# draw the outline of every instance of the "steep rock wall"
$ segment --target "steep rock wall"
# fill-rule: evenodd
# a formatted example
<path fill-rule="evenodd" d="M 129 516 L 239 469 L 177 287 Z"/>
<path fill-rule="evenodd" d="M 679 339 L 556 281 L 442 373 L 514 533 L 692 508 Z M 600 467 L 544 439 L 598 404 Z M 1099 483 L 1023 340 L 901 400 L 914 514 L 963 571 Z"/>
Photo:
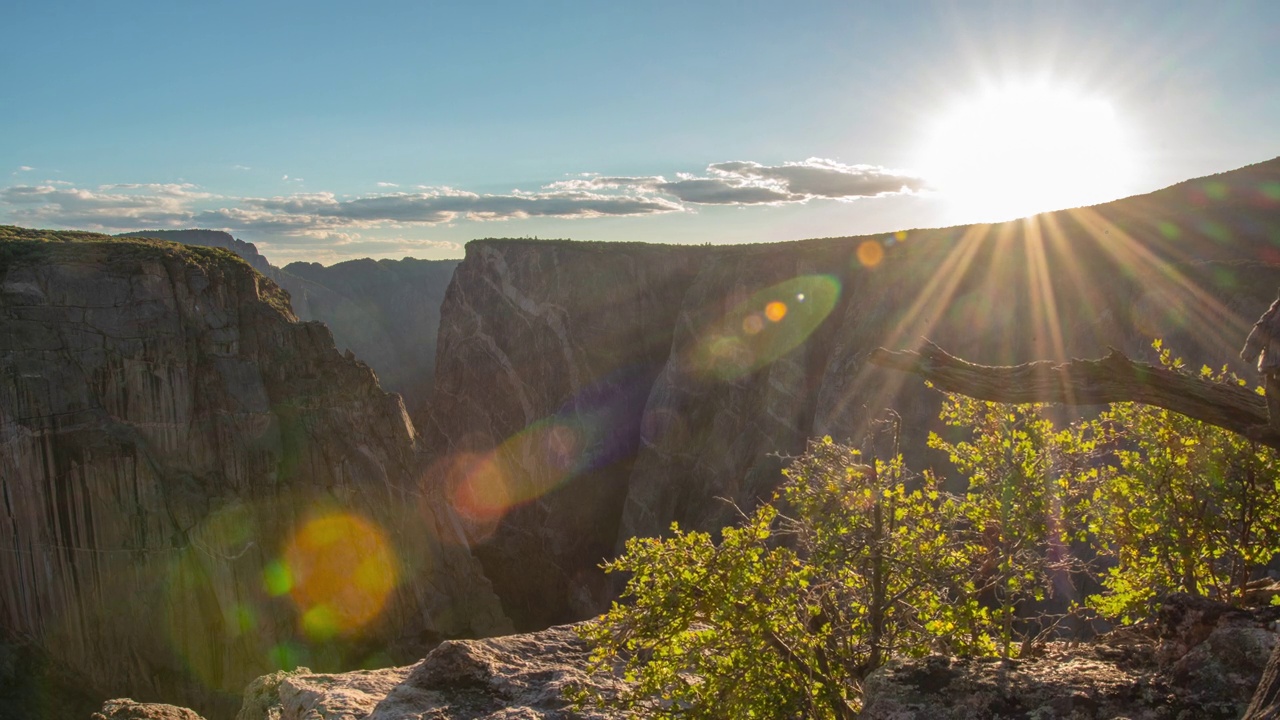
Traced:
<path fill-rule="evenodd" d="M 440 310 L 446 288 L 459 260 L 373 260 L 368 258 L 338 263 L 327 267 L 312 263 L 292 263 L 281 270 L 279 282 L 290 294 L 292 307 L 301 319 L 324 322 L 331 330 L 339 347 L 350 350 L 377 371 L 380 384 L 385 390 L 402 394 L 412 417 L 420 418 L 424 413 L 434 374 Z"/>
<path fill-rule="evenodd" d="M 292 310 L 301 320 L 322 322 L 331 330 L 339 350 L 350 350 L 377 372 L 381 388 L 401 394 L 412 417 L 417 418 L 423 414 L 432 385 L 441 302 L 458 260 L 421 260 L 407 257 L 401 260 L 354 259 L 325 267 L 317 263 L 294 262 L 282 269 L 269 263 L 253 243 L 244 242 L 223 231 L 191 229 L 183 230 L 145 230 L 122 234 L 118 237 L 154 238 L 196 246 L 221 248 L 233 252 L 289 293 Z"/>
<path fill-rule="evenodd" d="M 609 595 L 594 566 L 611 551 L 650 386 L 666 361 L 683 293 L 704 254 L 702 249 L 580 243 L 545 244 L 473 242 L 445 297 L 437 360 L 437 379 L 424 430 L 437 461 L 429 478 L 448 495 L 454 508 L 467 519 L 474 547 L 508 612 L 520 627 L 546 626 L 568 615 L 586 615 Z"/>
<path fill-rule="evenodd" d="M 212 717 L 256 674 L 299 662 L 338 668 L 378 660 L 377 653 L 411 652 L 443 637 L 493 634 L 510 627 L 468 550 L 456 521 L 418 480 L 415 432 L 398 397 L 382 392 L 368 366 L 338 352 L 322 324 L 295 322 L 281 290 L 229 253 L 149 241 L 117 241 L 84 235 L 52 242 L 36 233 L 10 233 L 0 244 L 0 624 L 9 635 L 43 646 L 107 694 L 179 699 Z M 361 555 L 384 558 L 380 565 L 358 565 Z"/>
<path fill-rule="evenodd" d="M 471 539 L 511 618 L 524 629 L 580 618 L 601 607 L 610 594 L 596 566 L 631 536 L 663 534 L 673 521 L 702 530 L 719 527 L 772 493 L 786 455 L 801 452 L 806 437 L 829 434 L 885 452 L 889 441 L 879 430 L 888 407 L 900 417 L 901 444 L 913 468 L 946 467 L 946 460 L 923 448 L 928 431 L 947 432 L 936 419 L 941 397 L 915 379 L 868 365 L 866 358 L 875 347 L 910 348 L 926 336 L 965 358 L 996 364 L 1102 355 L 1109 344 L 1139 356 L 1159 337 L 1190 361 L 1250 373 L 1234 356 L 1250 325 L 1274 297 L 1280 257 L 1280 162 L 1274 161 L 1113 203 L 999 224 L 754 246 L 693 248 L 516 241 L 473 241 L 444 298 L 434 400 L 426 441 L 437 468 L 431 479 L 471 518 Z M 618 381 L 623 368 L 642 369 Z"/>

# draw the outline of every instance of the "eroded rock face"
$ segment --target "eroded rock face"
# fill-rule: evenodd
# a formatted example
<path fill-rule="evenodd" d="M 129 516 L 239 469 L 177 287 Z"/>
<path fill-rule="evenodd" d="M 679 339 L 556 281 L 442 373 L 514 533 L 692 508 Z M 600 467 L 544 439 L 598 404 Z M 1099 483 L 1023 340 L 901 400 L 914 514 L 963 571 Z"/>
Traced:
<path fill-rule="evenodd" d="M 399 398 L 382 391 L 369 367 L 338 352 L 324 325 L 295 321 L 279 288 L 227 253 L 158 243 L 83 239 L 79 242 L 4 246 L 0 263 L 0 627 L 38 644 L 100 689 L 144 699 L 175 699 L 211 715 L 251 679 L 287 662 L 339 667 L 380 659 L 448 637 L 486 635 L 510 628 L 454 521 L 418 475 L 417 437 Z M 381 564 L 344 567 L 375 556 Z"/>
<path fill-rule="evenodd" d="M 592 711 L 577 711 L 566 697 L 566 690 L 593 684 L 605 692 L 614 688 L 610 679 L 585 675 L 587 649 L 569 626 L 558 626 L 534 633 L 478 640 L 446 641 L 416 665 L 382 670 L 328 675 L 313 674 L 305 669 L 292 673 L 281 673 L 255 681 L 236 720 L 479 720 L 507 720 L 544 718 L 559 720 L 603 720 L 609 716 Z"/>
<path fill-rule="evenodd" d="M 469 524 L 469 532 L 487 574 L 518 628 L 531 629 L 590 614 L 610 595 L 595 565 L 612 551 L 651 386 L 668 358 L 683 291 L 697 269 L 701 249 L 577 243 L 537 244 L 472 243 L 450 286 L 443 309 L 433 401 L 424 428 L 435 464 L 431 477 Z"/>
<path fill-rule="evenodd" d="M 221 231 L 192 229 L 188 230 L 148 230 L 126 233 L 122 237 L 150 237 L 196 246 L 221 248 L 231 251 L 288 292 L 293 311 L 301 320 L 322 322 L 329 327 L 340 350 L 349 350 L 376 371 L 382 389 L 401 394 L 412 417 L 422 416 L 432 386 L 441 303 L 458 260 L 352 260 L 325 267 L 317 263 L 296 262 L 282 268 L 273 265 L 253 245 Z"/>
<path fill-rule="evenodd" d="M 330 328 L 340 349 L 348 349 L 376 370 L 380 385 L 387 391 L 401 393 L 412 417 L 419 418 L 424 412 L 434 377 L 437 335 L 443 298 L 458 261 L 405 258 L 401 260 L 351 260 L 326 267 L 313 263 L 292 263 L 281 270 L 279 283 L 290 293 L 293 310 L 301 319 L 323 322 Z"/>
<path fill-rule="evenodd" d="M 443 304 L 433 405 L 423 429 L 438 484 L 470 521 L 468 533 L 509 614 L 523 630 L 585 617 L 601 610 L 611 593 L 596 566 L 632 536 L 665 533 L 673 521 L 695 529 L 713 530 L 769 496 L 780 482 L 785 455 L 802 453 L 806 438 L 828 434 L 883 454 L 893 449 L 875 421 L 890 407 L 900 417 L 901 445 L 912 468 L 946 470 L 946 459 L 924 448 L 929 431 L 945 431 L 937 419 L 941 396 L 913 377 L 869 365 L 867 358 L 877 346 L 908 349 L 927 337 L 954 354 L 989 365 L 1104 355 L 1109 345 L 1149 360 L 1151 339 L 1161 338 L 1196 369 L 1203 363 L 1253 377 L 1235 357 L 1236 348 L 1280 284 L 1273 243 L 1280 237 L 1280 205 L 1266 189 L 1280 183 L 1280 160 L 1107 205 L 999 224 L 768 245 L 705 248 L 491 240 L 471 242 Z M 814 322 L 819 299 L 831 299 Z"/>

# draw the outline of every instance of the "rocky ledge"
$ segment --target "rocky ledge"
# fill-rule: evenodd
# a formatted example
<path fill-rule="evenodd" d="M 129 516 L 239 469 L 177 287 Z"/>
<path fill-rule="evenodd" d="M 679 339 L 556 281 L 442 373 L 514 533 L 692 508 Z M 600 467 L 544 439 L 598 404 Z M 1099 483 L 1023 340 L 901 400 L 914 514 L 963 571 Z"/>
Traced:
<path fill-rule="evenodd" d="M 1016 719 L 1125 720 L 1234 720 L 1244 714 L 1277 640 L 1272 624 L 1280 607 L 1248 612 L 1194 597 L 1176 596 L 1167 601 L 1157 620 L 1145 629 L 1117 631 L 1088 643 L 1051 643 L 1031 657 L 1011 661 L 997 658 L 961 659 L 940 656 L 892 662 L 867 680 L 862 720 L 1011 720 Z"/>
<path fill-rule="evenodd" d="M 438 718 L 508 720 L 542 718 L 561 720 L 594 720 L 608 717 L 597 713 L 575 711 L 565 693 L 589 683 L 606 688 L 613 680 L 587 676 L 585 669 L 588 651 L 571 626 L 556 626 L 540 632 L 477 640 L 455 640 L 442 643 L 421 661 L 410 666 L 336 674 L 315 674 L 304 668 L 265 676 L 250 684 L 237 720 L 422 720 Z"/>
<path fill-rule="evenodd" d="M 1280 606 L 1246 611 L 1184 595 L 1170 598 L 1157 619 L 1143 628 L 1119 630 L 1087 643 L 1051 643 L 1022 659 L 932 657 L 894 661 L 872 675 L 865 684 L 864 720 L 1234 720 L 1243 714 L 1277 640 L 1274 623 L 1280 616 Z M 415 665 L 338 674 L 318 674 L 304 668 L 261 677 L 248 687 L 237 720 L 425 720 L 429 719 L 498 720 L 603 720 L 614 715 L 576 709 L 568 697 L 574 688 L 590 686 L 608 693 L 620 687 L 617 678 L 586 674 L 588 649 L 568 624 L 537 632 L 479 640 L 447 640 Z M 180 715 L 112 715 L 104 708 L 103 717 L 186 718 Z"/>

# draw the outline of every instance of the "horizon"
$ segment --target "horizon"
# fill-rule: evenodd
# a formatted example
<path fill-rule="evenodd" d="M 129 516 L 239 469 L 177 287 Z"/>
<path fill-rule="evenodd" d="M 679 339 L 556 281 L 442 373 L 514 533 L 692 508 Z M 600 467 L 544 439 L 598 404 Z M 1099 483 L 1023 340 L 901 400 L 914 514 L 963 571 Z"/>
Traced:
<path fill-rule="evenodd" d="M 1132 196 L 1280 156 L 1273 120 L 1279 115 L 1280 8 L 1261 2 L 1170 8 L 1160 3 L 987 4 L 927 3 L 895 8 L 827 3 L 742 10 L 728 3 L 610 7 L 570 2 L 534 7 L 513 3 L 460 7 L 400 3 L 346 14 L 336 3 L 173 7 L 145 1 L 128 10 L 57 3 L 17 7 L 0 64 L 11 72 L 0 103 L 30 110 L 0 118 L 0 224 L 108 232 L 194 228 L 220 229 L 256 246 L 274 264 L 410 257 L 459 258 L 466 241 L 487 237 L 543 237 L 678 244 L 734 244 L 849 236 L 1001 220 Z"/>

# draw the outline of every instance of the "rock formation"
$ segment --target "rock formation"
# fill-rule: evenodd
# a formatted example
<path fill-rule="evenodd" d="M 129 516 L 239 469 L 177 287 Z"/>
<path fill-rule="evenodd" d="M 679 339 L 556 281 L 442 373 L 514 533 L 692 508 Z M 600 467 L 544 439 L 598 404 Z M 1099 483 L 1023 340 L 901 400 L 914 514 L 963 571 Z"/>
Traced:
<path fill-rule="evenodd" d="M 864 720 L 995 720 L 1008 717 L 1155 720 L 1194 718 L 1198 720 L 1234 720 L 1243 714 L 1277 639 L 1269 621 L 1277 615 L 1274 609 L 1250 612 L 1186 596 L 1175 596 L 1167 601 L 1151 636 L 1129 629 L 1083 644 L 1052 643 L 1036 656 L 1018 660 L 952 658 L 940 656 L 894 661 L 872 674 L 865 685 Z"/>
<path fill-rule="evenodd" d="M 0 625 L 9 637 L 38 645 L 98 689 L 142 699 L 178 699 L 212 716 L 252 678 L 281 666 L 345 667 L 403 657 L 446 637 L 489 635 L 510 628 L 451 515 L 419 477 L 416 433 L 398 396 L 383 393 L 369 367 L 338 350 L 323 324 L 296 322 L 281 289 L 228 252 L 154 241 L 2 228 L 0 232 Z"/>
<path fill-rule="evenodd" d="M 895 660 L 870 676 L 864 686 L 863 718 L 867 720 L 1001 720 L 1007 718 L 1040 718 L 1044 720 L 1177 720 L 1235 720 L 1243 710 L 1277 640 L 1271 623 L 1280 609 L 1242 610 L 1186 596 L 1170 597 L 1157 621 L 1145 628 L 1119 631 L 1085 644 L 1050 643 L 1024 659 L 933 657 Z M 600 720 L 614 716 L 596 707 L 576 709 L 568 699 L 574 689 L 589 687 L 603 697 L 621 688 L 621 680 L 612 676 L 585 674 L 588 652 L 570 626 L 557 626 L 538 632 L 479 640 L 447 641 L 412 666 L 333 674 L 314 673 L 304 668 L 268 675 L 254 681 L 247 689 L 237 720 L 418 720 L 422 718 Z"/>
<path fill-rule="evenodd" d="M 352 260 L 325 267 L 317 263 L 295 262 L 281 269 L 269 263 L 253 243 L 244 242 L 223 231 L 193 230 L 150 230 L 127 233 L 120 237 L 150 237 L 191 245 L 227 249 L 244 259 L 253 267 L 289 293 L 292 310 L 301 320 L 322 322 L 329 327 L 340 350 L 349 350 L 376 371 L 381 388 L 401 394 L 412 417 L 424 413 L 427 397 L 432 387 L 441 302 L 458 261 L 405 258 L 401 260 Z"/>
<path fill-rule="evenodd" d="M 926 336 L 961 357 L 989 365 L 1102 356 L 1110 344 L 1134 357 L 1149 357 L 1151 339 L 1162 338 L 1196 367 L 1203 362 L 1249 374 L 1233 353 L 1280 282 L 1280 160 L 1125 200 L 998 224 L 753 246 L 683 247 L 506 240 L 472 241 L 444 300 L 433 401 L 421 429 L 435 464 L 431 477 L 465 518 L 476 552 L 518 628 L 531 629 L 587 616 L 601 608 L 611 591 L 595 566 L 631 536 L 663 533 L 673 521 L 703 530 L 718 527 L 771 493 L 779 482 L 780 454 L 799 453 L 807 437 L 826 434 L 861 442 L 889 406 L 901 416 L 902 446 L 917 469 L 946 462 L 923 449 L 926 433 L 937 428 L 938 395 L 917 380 L 867 363 L 874 347 L 913 348 Z"/>
<path fill-rule="evenodd" d="M 449 718 L 455 720 L 505 720 L 545 718 L 549 720 L 603 720 L 607 716 L 591 710 L 575 711 L 566 692 L 590 684 L 605 692 L 616 685 L 617 680 L 586 675 L 587 648 L 568 625 L 533 633 L 481 640 L 447 641 L 413 666 L 331 675 L 315 674 L 304 668 L 259 678 L 246 690 L 244 703 L 235 720 L 406 720 L 422 718 Z"/>
<path fill-rule="evenodd" d="M 91 716 L 89 720 L 206 720 L 190 709 L 165 704 L 153 703 L 140 703 L 127 698 L 110 700 L 103 704 L 102 708 Z"/>
<path fill-rule="evenodd" d="M 383 389 L 402 394 L 412 417 L 418 418 L 423 413 L 433 381 L 441 303 L 458 261 L 405 258 L 401 260 L 351 260 L 326 267 L 313 263 L 292 263 L 281 270 L 280 284 L 289 292 L 295 313 L 304 320 L 323 322 L 331 329 L 339 348 L 352 350 L 359 359 L 374 368 Z"/>

